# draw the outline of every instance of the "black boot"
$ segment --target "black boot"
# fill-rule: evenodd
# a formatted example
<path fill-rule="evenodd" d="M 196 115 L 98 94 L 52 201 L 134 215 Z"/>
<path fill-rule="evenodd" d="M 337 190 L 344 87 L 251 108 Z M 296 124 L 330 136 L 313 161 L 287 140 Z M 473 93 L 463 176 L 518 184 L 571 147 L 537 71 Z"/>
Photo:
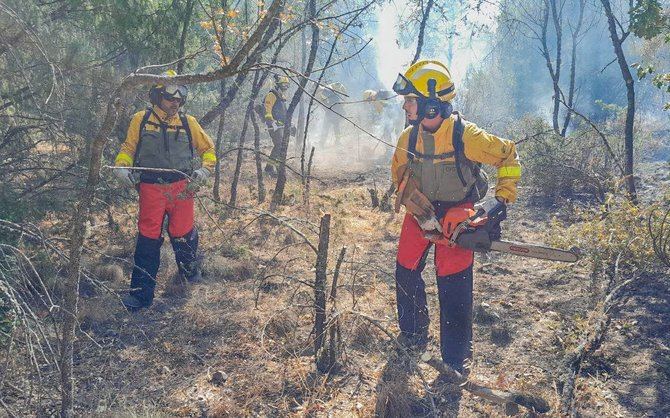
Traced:
<path fill-rule="evenodd" d="M 426 263 L 422 261 L 417 270 L 410 270 L 396 263 L 396 289 L 398 318 L 401 334 L 397 341 L 408 348 L 416 349 L 420 351 L 425 349 L 428 339 L 428 332 L 429 320 L 425 289 L 425 283 L 421 277 L 421 273 Z"/>
<path fill-rule="evenodd" d="M 188 282 L 194 283 L 201 280 L 201 274 L 199 266 L 199 261 L 197 256 L 198 244 L 198 233 L 196 228 L 193 228 L 189 233 L 182 237 L 176 238 L 171 237 L 171 242 L 175 255 L 175 257 L 179 272 Z"/>
<path fill-rule="evenodd" d="M 441 354 L 444 362 L 460 373 L 467 375 L 466 364 L 472 358 L 472 326 L 473 298 L 472 294 L 473 288 L 473 268 L 471 266 L 461 272 L 454 274 L 437 278 L 440 308 L 440 330 Z"/>
<path fill-rule="evenodd" d="M 160 263 L 160 249 L 164 238 L 152 239 L 139 234 L 138 237 L 134 257 L 134 266 L 131 278 L 131 290 L 129 295 L 123 298 L 124 304 L 128 309 L 138 309 L 149 306 L 152 304 L 156 282 L 156 275 L 158 271 Z"/>

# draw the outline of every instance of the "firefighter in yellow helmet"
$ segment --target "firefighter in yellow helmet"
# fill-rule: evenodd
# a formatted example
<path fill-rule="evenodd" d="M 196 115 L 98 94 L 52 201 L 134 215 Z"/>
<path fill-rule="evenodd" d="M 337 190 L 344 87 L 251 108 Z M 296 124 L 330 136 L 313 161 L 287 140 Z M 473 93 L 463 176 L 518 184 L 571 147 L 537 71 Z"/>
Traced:
<path fill-rule="evenodd" d="M 264 118 L 268 132 L 272 140 L 273 146 L 270 156 L 270 160 L 266 165 L 265 172 L 272 176 L 276 175 L 276 161 L 279 157 L 280 147 L 284 132 L 287 116 L 286 97 L 285 95 L 289 87 L 289 80 L 287 76 L 274 75 L 275 85 L 266 95 L 264 101 Z M 295 135 L 295 128 L 291 126 L 291 135 Z"/>
<path fill-rule="evenodd" d="M 423 350 L 427 342 L 429 320 L 426 299 L 425 284 L 421 275 L 429 248 L 435 243 L 435 260 L 440 310 L 440 342 L 443 361 L 456 370 L 467 373 L 465 366 L 472 354 L 473 262 L 473 250 L 445 245 L 443 240 L 434 240 L 436 230 L 442 232 L 447 220 L 452 220 L 475 205 L 488 213 L 514 201 L 516 197 L 516 184 L 520 177 L 521 170 L 514 142 L 489 134 L 453 111 L 451 103 L 457 92 L 449 70 L 439 61 L 423 60 L 413 64 L 404 74 L 400 74 L 392 89 L 404 98 L 403 108 L 411 125 L 401 133 L 392 161 L 392 179 L 398 190 L 396 212 L 402 204 L 407 209 L 400 236 L 396 262 L 397 309 L 401 334 L 398 339 L 403 344 Z M 481 163 L 497 167 L 497 182 L 493 198 L 479 203 L 487 192 L 488 184 L 485 174 L 480 167 Z M 499 238 L 499 225 L 492 230 L 493 239 Z"/>
<path fill-rule="evenodd" d="M 216 161 L 213 142 L 194 117 L 179 111 L 187 99 L 188 89 L 184 86 L 166 83 L 153 85 L 149 93 L 152 107 L 136 113 L 131 120 L 126 139 L 115 159 L 115 166 L 129 168 L 115 169 L 114 173 L 124 185 L 137 188 L 139 195 L 139 206 L 138 235 L 135 251 L 130 293 L 123 295 L 122 301 L 130 311 L 147 307 L 152 304 L 160 260 L 160 249 L 163 243 L 162 226 L 164 218 L 168 217 L 168 231 L 180 275 L 190 282 L 200 281 L 201 273 L 197 261 L 198 233 L 194 223 L 194 193 L 186 187 L 188 183 L 203 184 L 213 171 Z M 175 72 L 170 70 L 161 75 L 169 77 L 177 76 Z M 132 166 L 143 170 L 131 170 Z"/>

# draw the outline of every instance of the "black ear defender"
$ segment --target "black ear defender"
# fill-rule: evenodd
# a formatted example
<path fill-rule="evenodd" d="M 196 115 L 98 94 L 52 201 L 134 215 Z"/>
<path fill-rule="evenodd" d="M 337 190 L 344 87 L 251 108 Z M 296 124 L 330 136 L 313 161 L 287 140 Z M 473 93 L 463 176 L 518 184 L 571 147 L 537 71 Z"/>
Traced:
<path fill-rule="evenodd" d="M 427 82 L 428 91 L 429 95 L 427 99 L 425 99 L 424 114 L 425 118 L 429 119 L 433 119 L 442 114 L 442 102 L 438 98 L 436 92 L 436 79 L 429 79 Z"/>
<path fill-rule="evenodd" d="M 161 89 L 153 85 L 150 89 L 149 94 L 150 102 L 153 104 L 159 104 L 160 102 Z"/>

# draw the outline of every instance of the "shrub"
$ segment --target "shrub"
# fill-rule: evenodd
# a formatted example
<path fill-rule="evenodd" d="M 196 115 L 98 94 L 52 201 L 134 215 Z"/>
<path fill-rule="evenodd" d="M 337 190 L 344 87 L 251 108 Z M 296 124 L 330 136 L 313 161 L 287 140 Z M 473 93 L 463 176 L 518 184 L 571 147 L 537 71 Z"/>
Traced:
<path fill-rule="evenodd" d="M 647 219 L 653 207 L 635 206 L 623 197 L 608 195 L 605 204 L 596 208 L 588 208 L 579 210 L 577 214 L 581 221 L 566 227 L 555 220 L 552 235 L 554 240 L 553 244 L 566 248 L 577 246 L 592 260 L 594 272 L 606 268 L 619 258 L 620 267 L 631 267 L 646 270 L 653 268 L 652 263 L 656 260 L 650 237 L 646 232 L 647 228 Z"/>

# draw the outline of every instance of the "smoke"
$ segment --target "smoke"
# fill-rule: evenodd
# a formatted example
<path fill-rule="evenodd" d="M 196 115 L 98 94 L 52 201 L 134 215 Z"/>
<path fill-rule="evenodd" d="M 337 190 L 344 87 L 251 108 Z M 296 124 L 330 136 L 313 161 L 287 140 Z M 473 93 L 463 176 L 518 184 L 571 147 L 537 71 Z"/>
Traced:
<path fill-rule="evenodd" d="M 373 44 L 375 55 L 377 77 L 380 82 L 385 88 L 390 90 L 399 73 L 404 71 L 413 58 L 414 52 L 413 48 L 401 46 L 400 38 L 398 32 L 401 25 L 410 11 L 410 7 L 407 0 L 400 0 L 395 2 L 384 3 L 376 9 L 376 25 L 372 26 Z"/>

